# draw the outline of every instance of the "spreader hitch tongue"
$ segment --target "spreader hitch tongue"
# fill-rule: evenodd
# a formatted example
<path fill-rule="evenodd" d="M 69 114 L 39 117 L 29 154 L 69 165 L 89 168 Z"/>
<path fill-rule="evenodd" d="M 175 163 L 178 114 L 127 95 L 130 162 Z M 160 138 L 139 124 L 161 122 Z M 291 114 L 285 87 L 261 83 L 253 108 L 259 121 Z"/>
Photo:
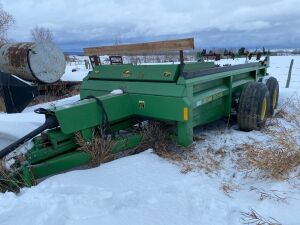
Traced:
<path fill-rule="evenodd" d="M 20 139 L 16 141 L 0 151 L 0 159 L 1 159 L 8 154 L 16 149 L 23 144 L 39 134 L 48 129 L 50 129 L 54 128 L 58 126 L 58 123 L 55 117 L 51 116 L 47 117 L 46 118 L 45 123 L 39 127 L 29 133 Z"/>

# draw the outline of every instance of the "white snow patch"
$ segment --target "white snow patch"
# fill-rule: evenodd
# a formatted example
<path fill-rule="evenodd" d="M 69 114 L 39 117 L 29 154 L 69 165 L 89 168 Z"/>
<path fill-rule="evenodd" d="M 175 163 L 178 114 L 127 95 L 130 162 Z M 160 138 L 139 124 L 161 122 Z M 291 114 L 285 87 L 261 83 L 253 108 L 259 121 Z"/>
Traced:
<path fill-rule="evenodd" d="M 110 94 L 114 95 L 118 95 L 123 94 L 123 90 L 119 89 L 118 89 L 111 91 Z"/>

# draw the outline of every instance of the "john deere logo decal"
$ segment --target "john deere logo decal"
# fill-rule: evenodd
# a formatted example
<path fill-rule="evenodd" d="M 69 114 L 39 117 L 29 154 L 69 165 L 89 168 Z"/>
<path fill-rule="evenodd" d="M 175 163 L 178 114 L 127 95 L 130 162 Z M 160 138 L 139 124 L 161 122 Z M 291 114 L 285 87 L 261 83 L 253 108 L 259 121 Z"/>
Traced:
<path fill-rule="evenodd" d="M 171 72 L 167 71 L 165 72 L 164 73 L 164 77 L 170 77 L 171 76 Z"/>
<path fill-rule="evenodd" d="M 131 71 L 127 70 L 123 72 L 123 77 L 127 77 L 131 76 Z"/>

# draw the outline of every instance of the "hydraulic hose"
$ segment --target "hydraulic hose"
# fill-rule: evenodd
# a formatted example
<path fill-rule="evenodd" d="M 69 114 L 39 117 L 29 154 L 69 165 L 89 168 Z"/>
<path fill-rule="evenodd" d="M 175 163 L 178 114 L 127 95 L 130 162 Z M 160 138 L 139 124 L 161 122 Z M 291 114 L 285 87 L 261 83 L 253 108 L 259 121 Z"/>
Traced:
<path fill-rule="evenodd" d="M 55 117 L 51 116 L 47 117 L 46 118 L 45 123 L 31 132 L 26 135 L 20 139 L 11 144 L 0 151 L 0 159 L 1 159 L 8 154 L 18 148 L 18 147 L 34 137 L 46 130 L 54 128 L 58 126 L 58 123 Z"/>

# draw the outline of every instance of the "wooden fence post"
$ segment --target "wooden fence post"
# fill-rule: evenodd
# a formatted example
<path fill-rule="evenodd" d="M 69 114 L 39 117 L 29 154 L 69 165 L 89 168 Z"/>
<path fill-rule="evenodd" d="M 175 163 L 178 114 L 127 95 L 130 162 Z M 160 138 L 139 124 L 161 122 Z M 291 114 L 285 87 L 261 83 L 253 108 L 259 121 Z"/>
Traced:
<path fill-rule="evenodd" d="M 290 82 L 292 71 L 294 60 L 295 59 L 292 59 L 290 64 L 288 76 L 286 84 L 286 88 L 289 88 L 290 84 Z"/>

